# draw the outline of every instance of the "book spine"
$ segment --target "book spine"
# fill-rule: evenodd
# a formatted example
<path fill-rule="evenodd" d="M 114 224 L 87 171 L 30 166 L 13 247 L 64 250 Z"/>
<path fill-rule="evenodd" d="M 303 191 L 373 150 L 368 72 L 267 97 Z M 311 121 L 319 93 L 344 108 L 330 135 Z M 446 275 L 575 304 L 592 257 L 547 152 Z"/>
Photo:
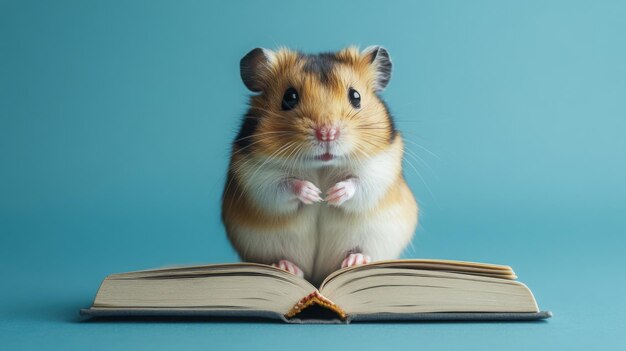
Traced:
<path fill-rule="evenodd" d="M 313 305 L 317 305 L 330 310 L 337 314 L 339 318 L 344 322 L 347 318 L 347 313 L 340 307 L 325 297 L 317 290 L 304 297 L 293 306 L 285 315 L 287 319 L 291 318 L 297 315 L 309 307 Z"/>

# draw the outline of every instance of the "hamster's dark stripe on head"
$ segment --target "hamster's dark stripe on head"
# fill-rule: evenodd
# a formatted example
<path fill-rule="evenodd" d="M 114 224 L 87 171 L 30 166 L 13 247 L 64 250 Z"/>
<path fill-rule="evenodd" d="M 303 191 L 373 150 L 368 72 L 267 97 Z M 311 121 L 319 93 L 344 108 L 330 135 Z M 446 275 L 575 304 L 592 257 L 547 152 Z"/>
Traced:
<path fill-rule="evenodd" d="M 248 153 L 251 151 L 249 146 L 251 145 L 253 137 L 251 137 L 255 132 L 257 128 L 258 124 L 259 116 L 254 115 L 250 109 L 243 117 L 239 131 L 234 142 L 234 146 L 239 150 L 244 153 Z"/>
<path fill-rule="evenodd" d="M 310 74 L 314 74 L 318 76 L 322 84 L 327 85 L 331 83 L 331 79 L 335 64 L 339 63 L 340 61 L 337 56 L 333 53 L 321 53 L 319 54 L 300 54 L 305 60 L 303 67 L 304 72 Z"/>

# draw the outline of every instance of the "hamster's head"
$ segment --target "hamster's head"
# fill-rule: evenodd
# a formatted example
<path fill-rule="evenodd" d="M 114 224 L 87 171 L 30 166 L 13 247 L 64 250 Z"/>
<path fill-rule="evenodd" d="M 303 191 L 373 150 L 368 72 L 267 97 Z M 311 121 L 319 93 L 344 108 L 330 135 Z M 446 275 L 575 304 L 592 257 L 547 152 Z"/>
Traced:
<path fill-rule="evenodd" d="M 274 160 L 282 160 L 292 165 L 319 167 L 360 162 L 388 149 L 396 134 L 392 118 L 379 94 L 387 85 L 390 79 L 392 65 L 388 52 L 382 47 L 374 46 L 361 51 L 352 47 L 335 53 L 305 54 L 287 49 L 272 50 L 256 48 L 242 58 L 240 67 L 242 79 L 247 88 L 256 94 L 251 97 L 250 107 L 235 143 L 236 149 L 261 155 Z"/>

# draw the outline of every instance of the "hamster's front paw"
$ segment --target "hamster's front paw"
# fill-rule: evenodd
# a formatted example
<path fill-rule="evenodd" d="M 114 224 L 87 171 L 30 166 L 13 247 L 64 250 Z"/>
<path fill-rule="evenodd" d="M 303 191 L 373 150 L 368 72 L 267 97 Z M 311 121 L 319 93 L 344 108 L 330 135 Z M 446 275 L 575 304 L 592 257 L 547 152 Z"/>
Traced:
<path fill-rule="evenodd" d="M 368 256 L 360 253 L 351 253 L 342 261 L 341 268 L 356 266 L 369 263 L 372 259 Z"/>
<path fill-rule="evenodd" d="M 279 262 L 277 263 L 272 264 L 272 266 L 286 271 L 295 275 L 299 277 L 303 277 L 303 271 L 295 264 L 287 260 L 279 260 Z"/>
<path fill-rule="evenodd" d="M 356 190 L 356 186 L 355 181 L 352 177 L 348 179 L 337 183 L 327 191 L 327 196 L 325 200 L 331 205 L 336 206 L 340 206 L 346 201 L 350 199 L 354 196 Z"/>
<path fill-rule="evenodd" d="M 296 179 L 291 179 L 291 188 L 294 194 L 301 202 L 308 205 L 313 203 L 322 201 L 322 198 L 320 197 L 321 191 L 319 188 L 309 181 Z"/>

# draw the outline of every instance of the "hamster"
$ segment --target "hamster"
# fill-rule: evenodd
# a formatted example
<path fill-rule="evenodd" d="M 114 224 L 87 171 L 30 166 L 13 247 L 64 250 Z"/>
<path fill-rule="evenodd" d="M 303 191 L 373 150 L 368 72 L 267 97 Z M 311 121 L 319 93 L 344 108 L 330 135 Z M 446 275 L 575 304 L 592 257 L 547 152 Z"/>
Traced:
<path fill-rule="evenodd" d="M 222 219 L 230 241 L 243 261 L 271 264 L 303 277 L 318 286 L 329 273 L 340 268 L 398 257 L 411 240 L 418 221 L 418 205 L 402 173 L 403 140 L 385 103 L 378 94 L 389 84 L 392 66 L 389 54 L 383 47 L 373 46 L 361 51 L 352 47 L 333 53 L 305 54 L 284 48 L 275 51 L 262 48 L 253 49 L 240 60 L 241 77 L 246 87 L 255 94 L 250 97 L 248 112 L 244 115 L 239 131 L 232 145 L 232 155 L 222 199 Z"/>

